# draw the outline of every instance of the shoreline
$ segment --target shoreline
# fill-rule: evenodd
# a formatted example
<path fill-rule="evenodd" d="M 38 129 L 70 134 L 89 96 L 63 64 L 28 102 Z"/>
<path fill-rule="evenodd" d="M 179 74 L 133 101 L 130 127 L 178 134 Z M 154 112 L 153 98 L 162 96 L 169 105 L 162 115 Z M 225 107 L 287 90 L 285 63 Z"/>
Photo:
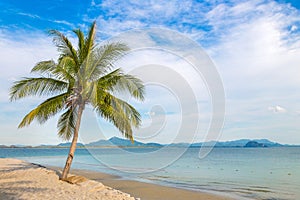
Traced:
<path fill-rule="evenodd" d="M 72 176 L 73 184 L 58 180 L 61 172 L 62 168 L 50 166 L 44 166 L 13 158 L 0 158 L 0 199 L 21 199 L 25 200 L 38 199 L 47 199 L 51 200 L 60 199 L 85 199 L 122 200 L 178 200 L 186 199 L 193 200 L 232 200 L 233 198 L 215 195 L 209 193 L 193 191 L 170 187 L 130 180 L 124 180 L 117 176 L 88 170 L 76 169 L 71 169 L 70 175 Z"/>
<path fill-rule="evenodd" d="M 197 191 L 169 186 L 162 185 L 154 183 L 148 183 L 136 180 L 132 180 L 124 179 L 120 176 L 110 174 L 101 172 L 83 169 L 71 169 L 70 173 L 85 177 L 92 180 L 103 183 L 105 185 L 129 194 L 134 197 L 143 200 L 181 200 L 185 199 L 194 200 L 232 200 L 236 199 L 229 195 L 228 196 L 221 194 L 215 194 L 208 192 L 201 191 Z M 55 166 L 46 166 L 47 168 L 52 169 L 56 171 L 63 169 Z"/>

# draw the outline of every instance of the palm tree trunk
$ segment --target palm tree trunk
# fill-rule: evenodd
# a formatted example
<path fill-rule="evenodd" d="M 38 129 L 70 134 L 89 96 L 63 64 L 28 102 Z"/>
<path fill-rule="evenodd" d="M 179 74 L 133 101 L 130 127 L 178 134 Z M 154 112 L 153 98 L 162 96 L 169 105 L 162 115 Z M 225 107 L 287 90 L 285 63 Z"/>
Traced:
<path fill-rule="evenodd" d="M 60 178 L 60 180 L 62 180 L 66 181 L 68 176 L 73 159 L 76 148 L 78 137 L 79 130 L 81 121 L 82 114 L 84 109 L 84 105 L 80 105 L 79 108 L 78 113 L 78 117 L 76 123 L 73 137 L 72 142 L 70 147 L 68 156 L 66 161 L 65 166 L 63 170 L 62 175 Z"/>

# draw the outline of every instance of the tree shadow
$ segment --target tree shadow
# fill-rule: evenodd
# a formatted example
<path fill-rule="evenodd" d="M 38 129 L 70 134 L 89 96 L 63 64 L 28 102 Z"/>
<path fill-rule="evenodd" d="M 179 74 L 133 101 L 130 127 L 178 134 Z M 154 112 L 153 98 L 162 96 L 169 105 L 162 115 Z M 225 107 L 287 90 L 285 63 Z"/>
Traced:
<path fill-rule="evenodd" d="M 5 168 L 4 169 L 0 169 L 0 173 L 3 172 L 3 173 L 8 172 L 12 172 L 20 170 L 32 169 L 43 168 L 47 168 L 41 165 L 30 163 L 29 164 L 25 163 L 20 163 L 18 164 L 7 164 Z"/>
<path fill-rule="evenodd" d="M 31 181 L 13 181 L 9 182 L 1 183 L 0 186 L 1 190 L 0 191 L 0 199 L 6 200 L 23 200 L 22 195 L 23 193 L 27 193 L 34 198 L 35 194 L 39 192 L 42 192 L 47 191 L 47 188 L 44 188 L 32 187 L 29 185 L 33 182 Z M 25 186 L 14 186 L 20 184 L 27 185 Z"/>
<path fill-rule="evenodd" d="M 0 200 L 22 200 L 24 199 L 22 194 L 27 193 L 26 197 L 27 196 L 32 196 L 33 200 L 37 193 L 46 192 L 49 190 L 45 187 L 33 186 L 32 187 L 33 181 L 25 180 L 19 180 L 15 179 L 19 175 L 18 171 L 24 171 L 32 169 L 47 169 L 46 167 L 38 164 L 30 163 L 8 163 L 1 169 L 0 170 Z M 60 172 L 56 170 L 50 170 L 48 171 L 52 171 L 56 173 L 56 175 L 60 176 Z M 47 178 L 47 176 L 44 177 Z"/>

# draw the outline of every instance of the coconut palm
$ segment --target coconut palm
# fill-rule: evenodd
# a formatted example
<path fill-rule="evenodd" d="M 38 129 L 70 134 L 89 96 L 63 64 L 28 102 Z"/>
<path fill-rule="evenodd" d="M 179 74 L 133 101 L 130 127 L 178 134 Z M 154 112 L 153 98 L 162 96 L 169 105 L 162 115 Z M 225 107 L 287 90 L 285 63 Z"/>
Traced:
<path fill-rule="evenodd" d="M 139 112 L 131 105 L 115 95 L 123 92 L 128 93 L 135 99 L 140 100 L 144 100 L 144 87 L 141 80 L 131 75 L 123 73 L 121 69 L 114 66 L 115 61 L 121 58 L 129 49 L 125 44 L 119 43 L 109 43 L 99 46 L 95 44 L 96 23 L 94 22 L 91 26 L 86 37 L 80 29 L 72 31 L 77 35 L 79 47 L 75 48 L 68 38 L 60 32 L 56 30 L 51 30 L 50 33 L 53 37 L 53 41 L 58 49 L 59 55 L 57 62 L 52 60 L 39 62 L 33 68 L 31 72 L 39 75 L 39 77 L 22 78 L 21 80 L 14 82 L 10 92 L 10 101 L 21 99 L 30 96 L 40 96 L 49 95 L 53 96 L 43 102 L 25 116 L 19 125 L 20 128 L 30 125 L 33 120 L 37 120 L 41 124 L 45 122 L 51 117 L 58 113 L 61 114 L 57 122 L 58 135 L 65 140 L 72 140 L 68 156 L 62 174 L 61 179 L 66 181 L 72 162 L 76 147 L 82 114 L 87 104 L 91 106 L 97 114 L 115 125 L 124 136 L 133 142 L 133 138 L 132 127 L 139 127 L 141 121 Z"/>

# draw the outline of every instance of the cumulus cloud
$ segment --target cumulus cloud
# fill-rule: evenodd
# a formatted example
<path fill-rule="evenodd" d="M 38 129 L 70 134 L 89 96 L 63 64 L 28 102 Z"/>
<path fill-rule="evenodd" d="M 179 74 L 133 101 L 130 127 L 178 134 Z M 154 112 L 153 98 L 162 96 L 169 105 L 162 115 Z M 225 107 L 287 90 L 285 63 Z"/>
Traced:
<path fill-rule="evenodd" d="M 300 15 L 298 10 L 286 4 L 281 4 L 272 1 L 265 3 L 261 1 L 250 1 L 243 3 L 238 3 L 232 6 L 220 4 L 210 11 L 208 15 L 209 22 L 214 28 L 213 32 L 219 33 L 220 37 L 218 42 L 208 47 L 208 52 L 215 61 L 220 70 L 226 84 L 229 88 L 239 90 L 270 90 L 266 93 L 274 92 L 276 93 L 286 87 L 294 87 L 300 84 L 300 80 L 297 75 L 300 73 L 298 65 L 300 62 L 300 52 L 299 33 L 291 34 L 290 29 L 296 30 L 295 28 L 300 21 Z"/>
<path fill-rule="evenodd" d="M 104 14 L 100 14 L 97 19 L 98 23 L 101 28 L 101 34 L 105 29 L 105 35 L 112 35 L 135 28 L 158 27 L 168 27 L 192 35 L 196 38 L 202 37 L 204 32 L 198 28 L 205 24 L 205 7 L 204 3 L 196 2 L 189 0 L 182 1 L 178 0 L 174 1 L 153 1 L 149 0 L 143 1 L 126 1 L 118 0 L 116 1 L 106 1 L 97 3 L 95 0 L 91 10 L 101 10 Z M 89 21 L 94 20 L 86 16 L 86 18 Z"/>
<path fill-rule="evenodd" d="M 11 38 L 8 33 L 0 33 L 0 54 L 1 60 L 0 65 L 1 71 L 0 78 L 15 79 L 11 77 L 23 76 L 28 73 L 33 66 L 38 62 L 42 60 L 55 59 L 57 56 L 56 50 L 52 43 L 51 38 L 47 37 L 47 35 L 34 33 L 19 35 L 19 39 Z"/>

